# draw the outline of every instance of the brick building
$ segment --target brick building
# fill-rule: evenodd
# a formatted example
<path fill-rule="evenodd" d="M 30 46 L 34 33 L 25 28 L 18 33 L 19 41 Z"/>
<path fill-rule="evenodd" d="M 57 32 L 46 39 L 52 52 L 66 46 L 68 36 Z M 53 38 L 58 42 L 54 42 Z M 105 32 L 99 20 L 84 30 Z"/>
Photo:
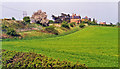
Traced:
<path fill-rule="evenodd" d="M 72 16 L 70 16 L 70 23 L 74 22 L 77 23 L 81 23 L 81 16 L 80 15 L 72 14 Z"/>

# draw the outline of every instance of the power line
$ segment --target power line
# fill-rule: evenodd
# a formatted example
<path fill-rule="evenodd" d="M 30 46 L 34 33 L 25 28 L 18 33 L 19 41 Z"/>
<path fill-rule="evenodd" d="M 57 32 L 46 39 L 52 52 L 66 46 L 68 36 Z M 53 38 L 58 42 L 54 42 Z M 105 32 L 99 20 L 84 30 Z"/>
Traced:
<path fill-rule="evenodd" d="M 9 7 L 5 6 L 0 4 L 0 6 L 4 7 L 5 8 L 10 9 L 15 11 L 19 11 L 23 12 L 23 10 L 21 10 Z"/>
<path fill-rule="evenodd" d="M 23 11 L 23 17 L 26 17 L 27 16 L 27 12 L 25 11 Z"/>
<path fill-rule="evenodd" d="M 18 11 L 23 12 L 23 17 L 27 16 L 27 11 L 25 11 L 13 8 L 5 6 L 0 4 L 0 6 L 1 6 L 8 9 L 15 11 Z"/>

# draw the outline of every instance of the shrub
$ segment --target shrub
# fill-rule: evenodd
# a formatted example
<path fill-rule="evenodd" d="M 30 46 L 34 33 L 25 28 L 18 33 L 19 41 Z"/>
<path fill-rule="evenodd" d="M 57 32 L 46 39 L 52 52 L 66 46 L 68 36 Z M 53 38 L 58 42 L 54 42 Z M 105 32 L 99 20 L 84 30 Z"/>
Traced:
<path fill-rule="evenodd" d="M 80 28 L 84 28 L 85 26 L 82 22 L 79 26 Z"/>
<path fill-rule="evenodd" d="M 7 34 L 12 36 L 16 36 L 17 34 L 17 33 L 14 29 L 10 28 L 7 28 Z"/>
<path fill-rule="evenodd" d="M 49 20 L 49 23 L 54 23 L 54 21 L 53 20 Z"/>
<path fill-rule="evenodd" d="M 61 27 L 64 27 L 70 29 L 69 25 L 65 23 L 62 23 Z"/>
<path fill-rule="evenodd" d="M 2 24 L 2 29 L 4 29 L 9 28 L 4 24 Z"/>
<path fill-rule="evenodd" d="M 91 21 L 87 23 L 89 24 L 87 25 L 99 25 L 95 22 Z"/>
<path fill-rule="evenodd" d="M 12 20 L 16 20 L 13 16 L 12 19 Z"/>
<path fill-rule="evenodd" d="M 69 24 L 71 25 L 69 26 L 74 27 L 75 26 L 75 22 L 73 22 Z"/>
<path fill-rule="evenodd" d="M 60 34 L 59 33 L 55 28 L 54 26 L 48 26 L 44 29 L 50 33 L 52 33 L 56 35 Z"/>
<path fill-rule="evenodd" d="M 75 26 L 71 23 L 70 26 L 73 27 Z"/>
<path fill-rule="evenodd" d="M 30 17 L 24 17 L 23 19 L 25 23 L 29 24 L 30 22 Z"/>
<path fill-rule="evenodd" d="M 68 24 L 68 22 L 64 21 L 62 23 Z"/>

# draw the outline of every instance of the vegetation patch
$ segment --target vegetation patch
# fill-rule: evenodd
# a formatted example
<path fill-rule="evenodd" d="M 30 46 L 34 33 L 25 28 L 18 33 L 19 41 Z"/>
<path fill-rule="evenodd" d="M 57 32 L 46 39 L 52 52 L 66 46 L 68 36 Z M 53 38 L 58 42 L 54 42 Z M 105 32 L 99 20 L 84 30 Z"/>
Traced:
<path fill-rule="evenodd" d="M 75 22 L 73 22 L 69 24 L 71 25 L 69 26 L 74 27 L 75 26 Z"/>
<path fill-rule="evenodd" d="M 24 52 L 20 52 L 5 50 L 3 48 L 2 53 L 2 69 L 7 68 L 7 69 L 10 68 L 21 68 L 19 69 L 24 68 L 53 68 L 51 69 L 60 68 L 65 68 L 69 69 L 67 68 L 76 69 L 77 68 L 82 69 L 86 69 L 87 68 L 84 63 L 83 65 L 77 62 L 78 63 L 74 64 L 72 62 L 64 61 L 60 61 L 58 58 L 57 60 L 52 58 L 48 58 L 48 57 L 43 55 L 30 52 L 31 53 Z"/>
<path fill-rule="evenodd" d="M 84 28 L 86 26 L 82 23 L 80 24 L 79 25 L 80 28 Z"/>
<path fill-rule="evenodd" d="M 69 29 L 70 29 L 69 25 L 66 21 L 63 21 L 62 25 L 61 23 L 61 27 L 63 27 Z"/>
<path fill-rule="evenodd" d="M 59 33 L 55 28 L 54 26 L 49 26 L 44 29 L 50 33 L 54 33 L 52 34 L 58 35 Z"/>
<path fill-rule="evenodd" d="M 113 27 L 95 26 L 90 26 L 83 29 L 82 29 L 78 27 L 80 29 L 72 29 L 72 31 L 68 31 L 62 34 L 58 35 L 48 35 L 34 38 L 33 40 L 32 36 L 29 40 L 22 40 L 6 41 L 2 41 L 2 49 L 4 49 L 14 51 L 29 52 L 34 50 L 35 53 L 40 53 L 46 55 L 47 57 L 51 57 L 55 59 L 61 58 L 60 59 L 60 61 L 66 60 L 67 61 L 72 61 L 73 63 L 80 62 L 82 64 L 86 64 L 86 66 L 91 67 L 117 67 L 118 65 L 118 29 L 117 27 Z"/>

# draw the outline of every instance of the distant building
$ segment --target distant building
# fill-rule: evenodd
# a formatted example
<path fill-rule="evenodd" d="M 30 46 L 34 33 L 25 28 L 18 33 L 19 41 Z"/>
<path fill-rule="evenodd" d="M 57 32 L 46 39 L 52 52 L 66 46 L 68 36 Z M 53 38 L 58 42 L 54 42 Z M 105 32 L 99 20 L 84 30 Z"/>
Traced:
<path fill-rule="evenodd" d="M 84 20 L 84 22 L 91 21 L 91 18 L 89 18 L 86 16 L 80 20 L 83 22 Z"/>
<path fill-rule="evenodd" d="M 106 25 L 106 22 L 101 22 L 98 24 Z"/>
<path fill-rule="evenodd" d="M 75 22 L 76 23 L 80 23 L 81 21 L 81 16 L 79 15 L 77 16 L 76 14 L 72 14 L 72 16 L 70 16 L 70 23 Z"/>

